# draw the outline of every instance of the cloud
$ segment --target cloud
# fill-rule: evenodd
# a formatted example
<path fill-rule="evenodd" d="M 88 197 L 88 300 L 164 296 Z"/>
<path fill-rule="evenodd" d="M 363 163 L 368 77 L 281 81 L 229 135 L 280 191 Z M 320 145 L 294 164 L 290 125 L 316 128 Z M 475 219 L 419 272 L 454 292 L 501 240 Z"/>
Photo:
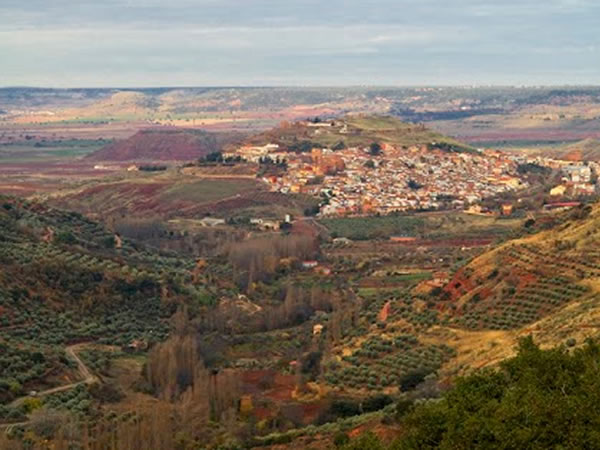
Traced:
<path fill-rule="evenodd" d="M 79 0 L 74 7 L 72 0 L 1 0 L 0 5 L 0 84 L 62 84 L 83 83 L 91 85 L 149 83 L 159 85 L 179 84 L 244 84 L 276 82 L 283 84 L 388 84 L 461 83 L 465 80 L 506 83 L 512 80 L 523 84 L 547 72 L 547 83 L 578 81 L 596 82 L 600 75 L 600 65 L 593 60 L 595 49 L 600 48 L 600 3 L 595 0 L 419 0 L 196 0 Z"/>

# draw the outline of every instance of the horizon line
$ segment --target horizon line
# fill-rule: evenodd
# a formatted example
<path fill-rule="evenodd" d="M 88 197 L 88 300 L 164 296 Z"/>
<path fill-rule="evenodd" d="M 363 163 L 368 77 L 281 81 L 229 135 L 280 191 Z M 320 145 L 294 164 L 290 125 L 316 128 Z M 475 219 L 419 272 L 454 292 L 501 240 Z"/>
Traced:
<path fill-rule="evenodd" d="M 373 89 L 406 89 L 429 88 L 468 88 L 472 89 L 493 88 L 512 88 L 516 89 L 547 88 L 600 88 L 600 84 L 493 84 L 404 84 L 400 84 L 396 85 L 392 84 L 365 84 L 331 85 L 293 84 L 287 85 L 283 84 L 279 85 L 190 85 L 121 86 L 80 86 L 60 87 L 36 85 L 14 85 L 0 86 L 0 90 L 15 89 L 82 90 L 105 89 L 128 90 L 141 89 L 139 90 L 156 89 L 283 89 Z"/>

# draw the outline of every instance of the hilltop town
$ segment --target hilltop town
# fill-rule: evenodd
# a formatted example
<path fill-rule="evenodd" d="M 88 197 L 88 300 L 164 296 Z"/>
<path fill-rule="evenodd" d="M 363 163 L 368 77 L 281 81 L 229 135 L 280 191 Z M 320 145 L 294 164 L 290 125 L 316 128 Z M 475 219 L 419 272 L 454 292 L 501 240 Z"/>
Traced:
<path fill-rule="evenodd" d="M 323 198 L 319 214 L 323 216 L 362 214 L 386 214 L 398 211 L 450 208 L 463 208 L 500 193 L 527 188 L 527 182 L 517 171 L 518 163 L 511 157 L 496 151 L 482 151 L 431 140 L 424 128 L 404 124 L 405 134 L 410 136 L 408 141 L 385 142 L 384 127 L 364 133 L 352 132 L 347 123 L 313 122 L 308 121 L 293 125 L 300 128 L 300 134 L 306 138 L 303 151 L 290 152 L 285 144 L 270 142 L 264 145 L 248 145 L 239 147 L 230 156 L 240 156 L 248 160 L 285 168 L 275 173 L 266 173 L 263 179 L 269 184 L 272 191 L 284 193 L 303 193 Z M 331 131 L 337 128 L 341 138 L 348 134 L 361 135 L 356 145 L 346 146 L 342 139 L 329 146 L 321 143 L 335 141 Z M 396 129 L 400 126 L 393 122 Z"/>
<path fill-rule="evenodd" d="M 294 155 L 289 158 L 287 172 L 283 176 L 266 178 L 273 190 L 281 192 L 300 192 L 324 197 L 324 204 L 320 211 L 322 215 L 371 214 L 422 209 L 439 209 L 445 206 L 460 208 L 506 191 L 520 189 L 527 185 L 517 174 L 515 162 L 496 152 L 488 154 L 450 153 L 439 150 L 429 150 L 424 147 L 399 148 L 384 144 L 379 155 L 373 155 L 370 148 L 348 148 L 335 152 L 329 149 L 312 149 L 309 158 Z"/>
<path fill-rule="evenodd" d="M 562 176 L 548 194 L 554 198 L 594 195 L 597 191 L 593 174 L 598 172 L 597 163 L 564 161 L 538 156 L 527 156 L 488 149 L 461 148 L 446 142 L 428 141 L 427 130 L 403 123 L 409 141 L 386 141 L 385 128 L 355 131 L 345 121 L 303 121 L 285 127 L 285 140 L 273 133 L 266 134 L 274 140 L 262 145 L 242 145 L 225 156 L 237 157 L 281 170 L 266 170 L 262 178 L 274 192 L 307 194 L 321 198 L 319 216 L 331 216 L 385 214 L 403 211 L 453 209 L 475 210 L 482 201 L 506 193 L 518 193 L 530 187 L 526 170 L 528 166 L 558 170 Z M 288 134 L 291 128 L 302 140 Z M 388 121 L 385 126 L 393 125 L 397 130 L 399 125 Z M 346 146 L 345 141 L 353 142 L 357 145 Z"/>

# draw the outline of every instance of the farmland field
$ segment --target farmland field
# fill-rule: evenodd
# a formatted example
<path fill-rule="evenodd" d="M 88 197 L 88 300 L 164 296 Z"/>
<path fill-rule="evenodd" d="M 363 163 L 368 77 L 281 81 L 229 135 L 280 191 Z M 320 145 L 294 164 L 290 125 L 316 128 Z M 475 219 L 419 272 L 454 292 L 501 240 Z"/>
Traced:
<path fill-rule="evenodd" d="M 44 141 L 31 142 L 27 141 L 0 144 L 0 164 L 7 163 L 37 162 L 58 160 L 73 161 L 73 160 L 91 153 L 106 145 L 110 140 L 101 139 L 95 140 L 86 139 L 82 140 L 78 139 L 70 139 L 68 140 Z"/>
<path fill-rule="evenodd" d="M 261 185 L 256 181 L 245 179 L 238 179 L 234 180 L 230 179 L 204 179 L 187 183 L 178 183 L 165 190 L 161 197 L 165 200 L 176 200 L 202 202 L 202 203 L 216 201 L 229 197 L 238 195 L 252 191 L 256 191 L 261 189 Z"/>
<path fill-rule="evenodd" d="M 327 227 L 331 233 L 333 237 L 344 237 L 356 240 L 365 240 L 379 238 L 386 238 L 394 235 L 409 236 L 415 236 L 423 226 L 425 222 L 421 219 L 414 216 L 388 216 L 384 217 L 372 217 L 338 218 L 324 219 L 320 222 Z"/>
<path fill-rule="evenodd" d="M 129 215 L 136 216 L 154 216 L 168 219 L 181 218 L 199 218 L 209 215 L 226 218 L 233 217 L 269 217 L 282 219 L 285 214 L 301 215 L 303 210 L 314 203 L 314 199 L 299 195 L 287 195 L 267 191 L 260 181 L 249 178 L 202 178 L 184 175 L 174 170 L 169 170 L 160 174 L 126 173 L 122 171 L 114 176 L 112 181 L 87 183 L 75 188 L 69 188 L 55 196 L 51 201 L 54 205 L 78 211 L 91 216 L 98 216 L 98 205 L 102 205 L 102 217 Z"/>
<path fill-rule="evenodd" d="M 392 236 L 400 236 L 415 237 L 427 239 L 462 239 L 469 240 L 481 238 L 488 238 L 493 239 L 506 237 L 512 233 L 514 229 L 521 225 L 522 219 L 508 219 L 486 216 L 468 214 L 460 212 L 449 211 L 441 213 L 420 213 L 409 215 L 398 215 L 343 218 L 327 218 L 320 221 L 330 232 L 333 237 L 344 237 L 354 240 L 386 239 Z"/>

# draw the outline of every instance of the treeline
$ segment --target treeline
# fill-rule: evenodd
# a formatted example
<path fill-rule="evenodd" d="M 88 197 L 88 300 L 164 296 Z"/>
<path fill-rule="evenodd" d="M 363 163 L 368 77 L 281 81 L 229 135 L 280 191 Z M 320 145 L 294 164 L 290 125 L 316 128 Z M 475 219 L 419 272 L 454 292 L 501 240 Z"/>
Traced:
<path fill-rule="evenodd" d="M 196 164 L 200 166 L 217 164 L 234 165 L 238 163 L 246 162 L 246 159 L 245 159 L 239 155 L 234 156 L 230 156 L 224 157 L 221 151 L 215 151 L 217 152 L 212 152 L 197 160 Z M 183 167 L 188 167 L 194 164 L 187 164 Z"/>
<path fill-rule="evenodd" d="M 205 227 L 192 232 L 173 229 L 169 228 L 160 217 L 122 217 L 113 220 L 111 225 L 115 232 L 124 237 L 145 243 L 162 250 L 175 251 L 186 256 L 197 257 L 201 255 L 207 256 L 213 256 L 222 252 L 224 248 L 228 249 L 232 244 L 241 240 L 246 236 L 244 230 Z"/>
<path fill-rule="evenodd" d="M 243 307 L 227 304 L 206 312 L 202 317 L 197 318 L 196 326 L 203 332 L 238 333 L 261 332 L 284 328 L 301 324 L 305 322 L 320 311 L 329 313 L 327 324 L 327 332 L 333 342 L 339 342 L 343 336 L 358 324 L 361 301 L 351 290 L 340 286 L 322 286 L 314 285 L 307 287 L 296 284 L 291 284 L 284 287 L 279 294 L 281 302 L 274 304 L 264 304 L 258 312 L 250 314 Z"/>
<path fill-rule="evenodd" d="M 112 226 L 116 233 L 128 238 L 143 241 L 156 241 L 166 237 L 169 235 L 169 231 L 162 221 L 158 217 L 152 218 L 128 218 L 124 217 L 119 219 L 114 220 Z"/>
<path fill-rule="evenodd" d="M 165 165 L 143 165 L 138 167 L 138 170 L 142 171 L 151 172 L 166 171 L 168 167 Z"/>
<path fill-rule="evenodd" d="M 175 405 L 184 417 L 199 424 L 205 424 L 209 421 L 219 422 L 228 411 L 236 415 L 240 396 L 239 377 L 230 369 L 212 369 L 206 368 L 201 357 L 197 336 L 193 334 L 187 334 L 182 336 L 173 336 L 163 343 L 156 345 L 149 355 L 144 372 L 144 376 L 151 393 L 163 401 L 170 402 Z"/>
<path fill-rule="evenodd" d="M 318 252 L 318 242 L 313 238 L 308 236 L 290 235 L 284 235 L 275 237 L 271 236 L 233 243 L 227 250 L 228 260 L 234 270 L 234 280 L 242 289 L 251 290 L 254 282 L 267 282 L 277 272 L 284 272 L 293 268 L 295 262 L 316 257 Z"/>

